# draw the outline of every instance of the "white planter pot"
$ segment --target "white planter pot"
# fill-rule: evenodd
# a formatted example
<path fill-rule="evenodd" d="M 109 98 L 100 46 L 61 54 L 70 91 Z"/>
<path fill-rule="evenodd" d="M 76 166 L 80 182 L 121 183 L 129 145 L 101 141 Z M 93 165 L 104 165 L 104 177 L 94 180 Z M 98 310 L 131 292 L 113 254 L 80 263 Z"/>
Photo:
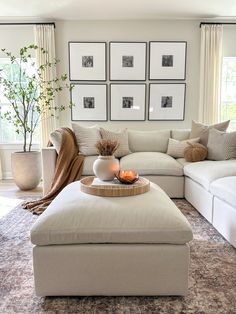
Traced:
<path fill-rule="evenodd" d="M 42 176 L 41 157 L 41 153 L 38 151 L 35 151 L 31 152 L 15 152 L 11 154 L 11 165 L 13 178 L 17 186 L 22 190 L 30 190 L 36 188 L 40 181 Z"/>
<path fill-rule="evenodd" d="M 113 156 L 98 156 L 98 157 L 97 161 L 96 159 L 93 165 L 93 170 L 96 177 L 104 181 L 113 180 L 115 176 L 115 173 L 119 171 L 119 161 Z"/>

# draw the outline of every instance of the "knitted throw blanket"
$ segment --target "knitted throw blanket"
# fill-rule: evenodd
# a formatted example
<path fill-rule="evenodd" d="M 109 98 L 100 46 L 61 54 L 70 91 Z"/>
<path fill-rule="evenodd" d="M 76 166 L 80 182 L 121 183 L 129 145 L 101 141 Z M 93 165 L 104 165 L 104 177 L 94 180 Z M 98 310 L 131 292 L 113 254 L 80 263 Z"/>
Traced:
<path fill-rule="evenodd" d="M 83 167 L 84 160 L 84 156 L 79 154 L 79 148 L 78 148 L 75 136 L 72 130 L 68 128 L 62 128 L 60 129 L 56 130 L 62 134 L 62 141 L 61 146 L 56 163 L 55 172 L 50 191 L 42 199 L 35 201 L 23 203 L 22 207 L 30 211 L 35 214 L 41 214 L 66 185 L 72 182 L 79 180 L 81 176 Z M 49 142 L 48 147 L 53 145 Z"/>

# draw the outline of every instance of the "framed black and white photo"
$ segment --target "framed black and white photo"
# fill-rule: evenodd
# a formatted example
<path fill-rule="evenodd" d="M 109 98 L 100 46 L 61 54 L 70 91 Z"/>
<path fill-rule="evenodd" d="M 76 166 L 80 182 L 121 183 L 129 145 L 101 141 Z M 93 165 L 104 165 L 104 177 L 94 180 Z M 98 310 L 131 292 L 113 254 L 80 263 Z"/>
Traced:
<path fill-rule="evenodd" d="M 185 83 L 155 83 L 149 85 L 149 105 L 148 120 L 184 120 L 185 105 L 185 101 L 186 85 Z"/>
<path fill-rule="evenodd" d="M 73 83 L 74 87 L 71 92 L 71 100 L 73 104 L 71 111 L 71 121 L 107 121 L 107 84 L 74 84 Z"/>
<path fill-rule="evenodd" d="M 166 41 L 158 42 L 152 41 L 149 45 L 149 80 L 185 80 L 186 76 L 186 60 L 187 42 L 164 42 Z"/>
<path fill-rule="evenodd" d="M 69 76 L 71 81 L 106 81 L 106 42 L 69 42 Z"/>
<path fill-rule="evenodd" d="M 146 84 L 110 84 L 110 119 L 113 121 L 144 121 L 145 119 L 146 88 Z"/>
<path fill-rule="evenodd" d="M 139 81 L 137 80 L 144 81 L 146 78 L 146 57 L 147 43 L 143 42 L 110 42 L 109 50 L 110 56 L 109 61 L 110 59 L 110 80 L 113 81 L 113 80 L 120 81 L 120 80 L 125 81 L 131 80 L 134 81 Z"/>

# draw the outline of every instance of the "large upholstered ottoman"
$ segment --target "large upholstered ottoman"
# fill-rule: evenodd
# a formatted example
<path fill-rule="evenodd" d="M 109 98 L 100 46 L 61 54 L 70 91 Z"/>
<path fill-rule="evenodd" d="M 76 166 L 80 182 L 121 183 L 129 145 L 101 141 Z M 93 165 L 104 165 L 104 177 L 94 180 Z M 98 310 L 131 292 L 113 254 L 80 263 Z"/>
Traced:
<path fill-rule="evenodd" d="M 157 185 L 152 184 L 149 192 L 141 195 L 126 197 L 101 197 L 89 195 L 81 192 L 79 181 L 67 186 L 55 199 L 43 214 L 38 218 L 31 231 L 31 240 L 34 245 L 33 252 L 34 275 L 36 294 L 40 296 L 79 295 L 186 295 L 188 286 L 189 250 L 188 242 L 192 239 L 191 227 L 186 219 L 166 194 Z"/>

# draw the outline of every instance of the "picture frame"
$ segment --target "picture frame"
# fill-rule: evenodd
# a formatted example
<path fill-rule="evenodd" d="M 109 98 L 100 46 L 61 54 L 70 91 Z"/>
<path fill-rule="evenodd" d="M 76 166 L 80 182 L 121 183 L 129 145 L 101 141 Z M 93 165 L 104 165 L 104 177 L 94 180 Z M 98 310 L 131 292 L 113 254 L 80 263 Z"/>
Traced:
<path fill-rule="evenodd" d="M 75 42 L 71 41 L 68 43 L 69 57 L 69 79 L 72 81 L 106 81 L 107 77 L 107 46 L 106 42 Z"/>
<path fill-rule="evenodd" d="M 185 107 L 186 87 L 186 83 L 149 83 L 149 94 L 148 117 L 148 121 L 156 120 L 163 121 L 167 120 L 172 121 L 183 121 L 185 114 Z"/>
<path fill-rule="evenodd" d="M 115 83 L 110 84 L 110 121 L 145 121 L 146 113 L 146 84 L 144 83 L 129 84 Z"/>
<path fill-rule="evenodd" d="M 108 121 L 107 107 L 108 109 L 108 97 L 107 84 L 93 84 L 73 83 L 74 87 L 71 91 L 71 101 L 73 105 L 71 109 L 71 121 Z"/>
<path fill-rule="evenodd" d="M 146 66 L 147 46 L 147 42 L 109 42 L 109 73 L 110 81 L 146 81 Z"/>
<path fill-rule="evenodd" d="M 187 41 L 150 41 L 149 44 L 149 80 L 186 80 L 186 65 L 187 45 Z"/>

